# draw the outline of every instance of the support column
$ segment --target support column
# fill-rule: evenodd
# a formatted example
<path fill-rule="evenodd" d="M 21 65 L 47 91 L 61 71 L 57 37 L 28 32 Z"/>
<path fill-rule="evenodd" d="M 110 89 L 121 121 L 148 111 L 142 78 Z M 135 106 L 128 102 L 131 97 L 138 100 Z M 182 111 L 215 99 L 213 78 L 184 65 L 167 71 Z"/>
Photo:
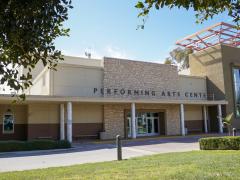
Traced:
<path fill-rule="evenodd" d="M 132 129 L 131 130 L 132 134 L 132 138 L 135 139 L 136 137 L 136 119 L 135 115 L 136 117 L 135 103 L 132 103 L 131 106 L 131 121 Z"/>
<path fill-rule="evenodd" d="M 185 120 L 184 109 L 184 105 L 182 104 L 180 104 L 180 114 L 181 128 L 181 132 L 182 136 L 185 136 Z"/>
<path fill-rule="evenodd" d="M 65 130 L 64 115 L 64 104 L 60 104 L 60 140 L 64 140 L 65 138 Z"/>
<path fill-rule="evenodd" d="M 71 144 L 72 140 L 72 102 L 68 102 L 67 105 L 67 139 Z"/>
<path fill-rule="evenodd" d="M 223 133 L 223 128 L 222 117 L 222 113 L 221 104 L 218 104 L 218 115 L 219 129 L 219 133 Z"/>
<path fill-rule="evenodd" d="M 207 108 L 205 104 L 203 107 L 204 124 L 204 132 L 207 133 L 208 133 L 208 127 L 207 114 Z"/>

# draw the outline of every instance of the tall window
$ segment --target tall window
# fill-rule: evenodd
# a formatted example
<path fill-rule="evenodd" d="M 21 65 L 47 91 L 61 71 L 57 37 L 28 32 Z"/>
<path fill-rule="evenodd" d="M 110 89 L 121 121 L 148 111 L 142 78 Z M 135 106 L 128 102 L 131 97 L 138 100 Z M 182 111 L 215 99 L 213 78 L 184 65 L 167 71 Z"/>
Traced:
<path fill-rule="evenodd" d="M 233 71 L 234 86 L 235 102 L 235 111 L 236 117 L 240 117 L 240 69 L 238 68 L 234 68 Z"/>
<path fill-rule="evenodd" d="M 13 114 L 9 108 L 5 114 L 4 113 L 3 120 L 3 133 L 14 133 L 14 118 Z"/>

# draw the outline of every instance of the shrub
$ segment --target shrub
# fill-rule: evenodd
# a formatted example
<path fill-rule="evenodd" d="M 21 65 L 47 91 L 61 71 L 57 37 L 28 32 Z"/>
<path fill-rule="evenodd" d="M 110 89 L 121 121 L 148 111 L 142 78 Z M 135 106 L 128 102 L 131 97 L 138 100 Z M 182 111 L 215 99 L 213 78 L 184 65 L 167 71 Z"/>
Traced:
<path fill-rule="evenodd" d="M 226 136 L 224 137 L 215 137 L 201 138 L 199 141 L 200 149 L 203 150 L 240 150 L 240 137 L 236 137 Z"/>
<path fill-rule="evenodd" d="M 70 148 L 71 146 L 71 145 L 68 141 L 62 140 L 58 141 L 50 140 L 32 140 L 30 141 L 0 141 L 0 152 L 20 151 L 37 150 L 57 149 L 64 148 Z"/>
<path fill-rule="evenodd" d="M 71 148 L 71 143 L 68 142 L 70 141 L 64 140 L 60 140 L 62 141 L 57 141 L 56 147 L 57 149 L 64 148 Z"/>

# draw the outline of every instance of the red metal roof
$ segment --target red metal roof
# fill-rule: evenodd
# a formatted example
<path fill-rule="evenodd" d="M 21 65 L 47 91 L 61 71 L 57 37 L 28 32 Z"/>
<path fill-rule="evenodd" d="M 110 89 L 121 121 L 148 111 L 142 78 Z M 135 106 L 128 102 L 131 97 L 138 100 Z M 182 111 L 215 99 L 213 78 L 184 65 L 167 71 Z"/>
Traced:
<path fill-rule="evenodd" d="M 190 48 L 194 50 L 199 51 L 218 44 L 225 44 L 234 47 L 239 47 L 240 45 L 240 29 L 238 29 L 233 25 L 227 23 L 221 22 L 214 25 L 204 29 L 191 35 L 186 37 L 181 40 L 177 41 L 175 44 L 186 48 Z"/>

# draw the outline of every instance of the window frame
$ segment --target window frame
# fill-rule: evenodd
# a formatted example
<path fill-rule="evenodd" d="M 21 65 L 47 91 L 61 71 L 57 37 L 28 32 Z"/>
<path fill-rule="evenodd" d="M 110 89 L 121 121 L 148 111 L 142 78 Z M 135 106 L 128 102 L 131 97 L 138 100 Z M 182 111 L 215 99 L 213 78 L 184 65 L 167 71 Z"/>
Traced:
<path fill-rule="evenodd" d="M 240 76 L 240 66 L 234 65 L 232 65 L 232 84 L 233 84 L 232 88 L 233 94 L 234 106 L 233 110 L 234 108 L 234 115 L 236 118 L 240 118 L 240 109 L 239 111 L 239 115 L 237 115 L 237 108 L 238 110 L 237 105 L 238 105 L 237 102 L 237 97 L 235 85 L 235 77 L 234 70 L 236 70 L 236 68 L 239 72 L 239 78 Z M 240 103 L 239 104 L 240 106 Z"/>

